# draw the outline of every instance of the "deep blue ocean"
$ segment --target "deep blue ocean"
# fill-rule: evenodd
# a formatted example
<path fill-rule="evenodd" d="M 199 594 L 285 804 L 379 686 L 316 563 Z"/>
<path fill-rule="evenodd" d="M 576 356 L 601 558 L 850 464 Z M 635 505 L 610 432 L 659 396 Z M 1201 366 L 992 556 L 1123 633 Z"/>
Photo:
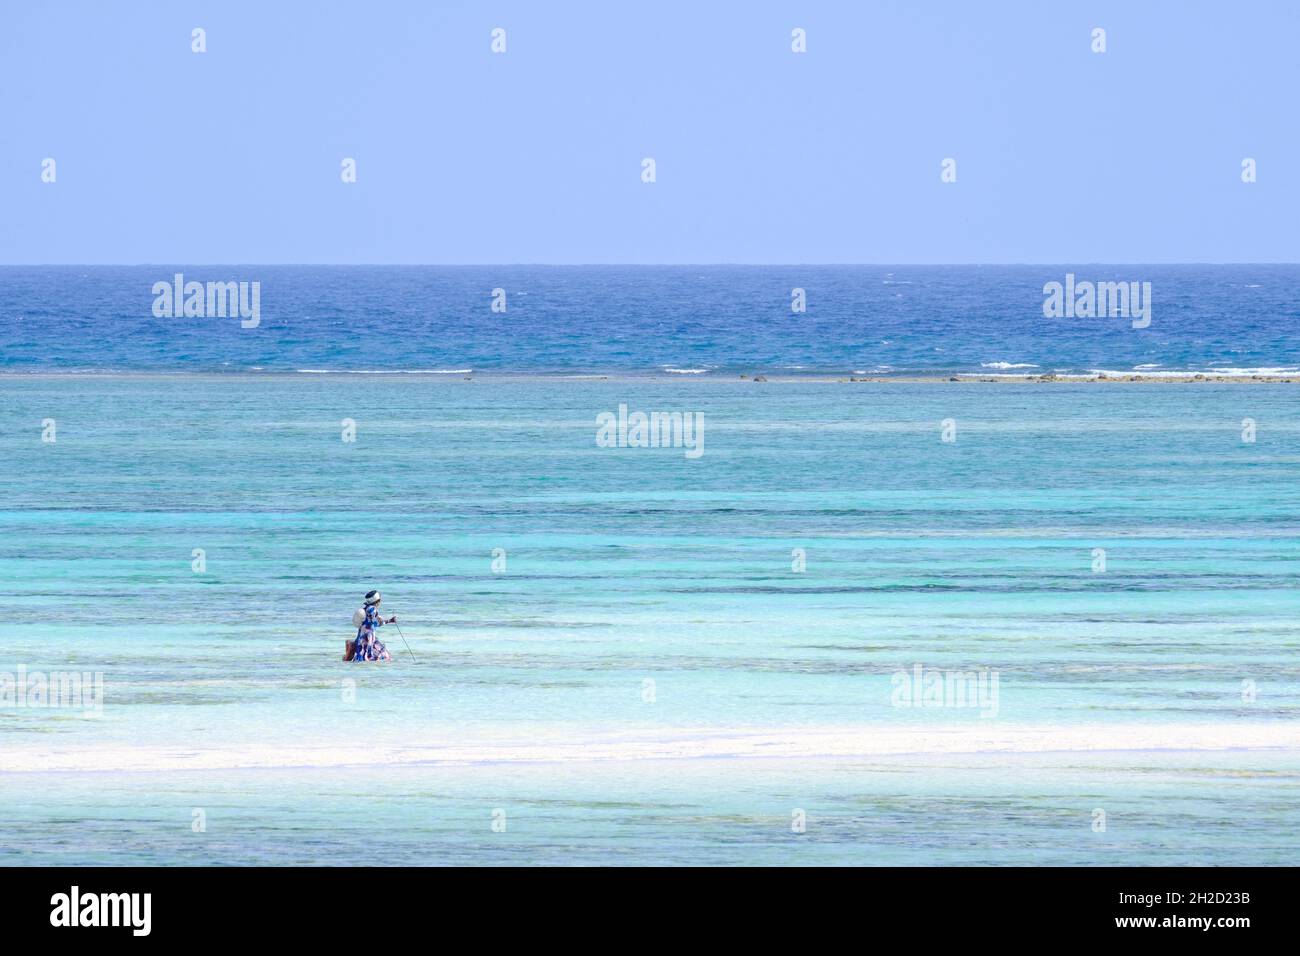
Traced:
<path fill-rule="evenodd" d="M 11 371 L 295 371 L 459 371 L 520 373 L 897 374 L 916 372 L 1158 371 L 1293 368 L 1300 359 L 1300 267 L 1289 265 L 1227 266 L 1079 266 L 630 266 L 354 267 L 266 266 L 0 267 L 0 369 Z M 1151 282 L 1151 326 L 1135 330 L 1125 318 L 1043 318 L 1044 286 L 1071 273 L 1087 281 Z M 152 287 L 180 272 L 188 282 L 260 282 L 260 325 L 247 330 L 232 318 L 154 316 Z M 805 292 L 806 312 L 792 312 L 792 289 Z M 493 289 L 504 289 L 504 311 L 493 311 Z"/>

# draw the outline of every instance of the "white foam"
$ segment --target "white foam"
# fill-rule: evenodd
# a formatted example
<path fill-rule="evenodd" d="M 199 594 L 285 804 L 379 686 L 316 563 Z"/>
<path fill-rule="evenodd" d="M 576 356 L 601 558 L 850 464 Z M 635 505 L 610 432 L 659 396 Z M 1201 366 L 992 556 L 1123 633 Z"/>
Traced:
<path fill-rule="evenodd" d="M 1145 369 L 1140 373 L 1143 377 L 1152 378 L 1164 377 L 1168 378 L 1173 377 L 1185 378 L 1200 374 L 1207 376 L 1234 377 L 1267 376 L 1288 375 L 1300 373 L 1300 366 L 1243 368 L 1214 366 L 1203 369 L 1179 370 L 1165 370 L 1157 371 Z M 1125 371 L 1102 369 L 1088 369 L 1091 374 L 1119 377 L 1135 374 L 1133 371 Z"/>
<path fill-rule="evenodd" d="M 1211 374 L 1222 375 L 1279 375 L 1294 374 L 1300 371 L 1300 366 L 1243 368 L 1222 366 L 1210 366 Z"/>
<path fill-rule="evenodd" d="M 981 363 L 981 368 L 1008 369 L 1038 368 L 1038 365 L 1030 363 L 1011 363 L 1003 361 L 997 361 L 999 362 Z"/>
<path fill-rule="evenodd" d="M 435 375 L 470 374 L 474 371 L 470 368 L 460 369 L 438 369 L 416 370 L 393 369 L 379 370 L 353 369 L 323 369 L 303 368 L 294 370 L 302 374 L 344 374 L 367 375 Z"/>

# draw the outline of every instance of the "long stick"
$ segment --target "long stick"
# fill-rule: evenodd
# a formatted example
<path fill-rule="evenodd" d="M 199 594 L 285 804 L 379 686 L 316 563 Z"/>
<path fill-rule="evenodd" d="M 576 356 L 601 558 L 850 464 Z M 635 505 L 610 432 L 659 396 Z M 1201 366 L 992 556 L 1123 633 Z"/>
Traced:
<path fill-rule="evenodd" d="M 402 639 L 405 646 L 407 646 L 408 652 L 412 658 L 413 662 L 416 662 L 412 651 L 396 621 L 392 621 L 393 625 L 397 628 L 399 635 Z"/>

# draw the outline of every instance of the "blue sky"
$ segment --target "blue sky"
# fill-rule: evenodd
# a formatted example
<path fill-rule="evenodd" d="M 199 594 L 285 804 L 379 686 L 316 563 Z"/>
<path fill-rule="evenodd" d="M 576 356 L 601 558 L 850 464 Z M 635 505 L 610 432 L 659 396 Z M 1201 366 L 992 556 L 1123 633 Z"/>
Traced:
<path fill-rule="evenodd" d="M 6 3 L 0 25 L 0 263 L 1191 262 L 1300 262 L 1300 4 L 1289 2 L 904 2 L 403 2 L 106 2 Z M 206 28 L 208 53 L 191 53 L 191 29 Z M 358 182 L 340 182 L 342 158 L 356 158 Z M 807 54 L 789 51 L 794 27 L 807 30 Z M 957 159 L 957 183 L 939 181 L 944 157 Z M 489 50 L 493 27 L 507 30 L 507 53 Z M 1258 162 L 1258 183 L 1240 182 L 1244 157 Z M 642 158 L 656 159 L 657 182 L 641 183 Z M 1091 52 L 1091 30 L 1107 30 L 1106 53 Z M 41 162 L 56 159 L 57 182 L 41 183 Z"/>

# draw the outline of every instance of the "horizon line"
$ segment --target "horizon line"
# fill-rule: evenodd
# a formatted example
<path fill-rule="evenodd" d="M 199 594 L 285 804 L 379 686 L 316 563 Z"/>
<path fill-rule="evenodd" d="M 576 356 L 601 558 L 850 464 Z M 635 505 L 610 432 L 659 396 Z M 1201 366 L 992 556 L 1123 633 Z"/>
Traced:
<path fill-rule="evenodd" d="M 1111 261 L 1099 260 L 1078 261 L 932 262 L 855 262 L 851 261 L 791 262 L 476 262 L 291 262 L 287 261 L 205 262 L 192 261 L 154 262 L 20 262 L 0 263 L 0 268 L 174 267 L 178 265 L 204 267 L 240 267 L 251 266 L 337 268 L 372 267 L 415 268 L 588 268 L 631 267 L 640 268 L 673 267 L 713 268 L 720 267 L 763 267 L 778 268 L 831 266 L 850 267 L 1017 267 L 1156 266 L 1300 266 L 1300 262 L 1285 260 L 1218 261 L 1191 260 Z"/>

